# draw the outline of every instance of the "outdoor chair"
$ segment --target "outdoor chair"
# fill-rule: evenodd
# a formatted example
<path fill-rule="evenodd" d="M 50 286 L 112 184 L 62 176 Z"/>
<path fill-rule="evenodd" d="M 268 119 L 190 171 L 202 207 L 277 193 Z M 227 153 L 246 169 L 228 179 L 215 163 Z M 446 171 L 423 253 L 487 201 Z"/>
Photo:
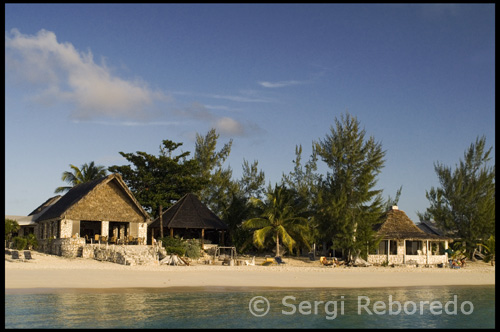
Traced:
<path fill-rule="evenodd" d="M 245 260 L 245 264 L 248 266 L 251 265 L 249 266 L 254 266 L 255 264 L 255 256 L 253 256 L 252 260 L 250 262 L 247 260 Z"/>
<path fill-rule="evenodd" d="M 94 239 L 95 242 L 98 243 L 100 238 L 100 235 L 99 234 L 95 234 Z"/>
<path fill-rule="evenodd" d="M 24 257 L 26 260 L 30 260 L 33 259 L 31 253 L 31 251 L 29 250 L 25 250 L 24 253 Z"/>
<path fill-rule="evenodd" d="M 116 236 L 112 236 L 109 241 L 111 243 L 116 244 L 117 240 L 117 237 Z"/>
<path fill-rule="evenodd" d="M 19 260 L 20 259 L 19 254 L 20 253 L 16 250 L 12 250 L 12 259 L 17 260 Z"/>
<path fill-rule="evenodd" d="M 108 241 L 108 237 L 106 236 L 100 236 L 100 241 L 104 243 L 107 243 Z"/>
<path fill-rule="evenodd" d="M 138 237 L 137 239 L 137 243 L 138 245 L 142 245 L 143 243 L 143 238 L 142 237 Z"/>
<path fill-rule="evenodd" d="M 136 239 L 132 236 L 130 234 L 127 238 L 127 243 L 130 244 L 134 244 L 136 243 Z"/>
<path fill-rule="evenodd" d="M 265 257 L 265 261 L 260 265 L 268 266 L 266 265 L 271 265 L 275 263 L 274 259 L 270 257 Z"/>

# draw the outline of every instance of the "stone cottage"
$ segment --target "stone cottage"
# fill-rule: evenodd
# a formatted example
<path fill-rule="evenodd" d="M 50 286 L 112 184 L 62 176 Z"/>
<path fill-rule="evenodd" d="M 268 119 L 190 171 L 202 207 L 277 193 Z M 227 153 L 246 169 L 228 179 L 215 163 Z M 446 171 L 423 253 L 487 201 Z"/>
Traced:
<path fill-rule="evenodd" d="M 374 264 L 415 264 L 424 265 L 447 264 L 448 258 L 445 251 L 448 247 L 448 242 L 452 239 L 439 235 L 426 233 L 416 226 L 403 210 L 399 210 L 397 206 L 393 206 L 386 214 L 383 221 L 375 226 L 378 235 L 382 238 L 377 249 L 368 255 L 368 262 Z"/>
<path fill-rule="evenodd" d="M 63 196 L 54 201 L 49 200 L 51 204 L 44 207 L 45 203 L 35 210 L 42 209 L 35 221 L 37 225 L 34 231 L 42 250 L 55 254 L 69 256 L 79 255 L 74 251 L 82 248 L 85 243 L 103 240 L 117 244 L 124 243 L 128 237 L 139 238 L 145 243 L 147 235 L 147 224 L 149 216 L 132 194 L 119 174 L 112 174 L 102 178 L 75 186 Z"/>

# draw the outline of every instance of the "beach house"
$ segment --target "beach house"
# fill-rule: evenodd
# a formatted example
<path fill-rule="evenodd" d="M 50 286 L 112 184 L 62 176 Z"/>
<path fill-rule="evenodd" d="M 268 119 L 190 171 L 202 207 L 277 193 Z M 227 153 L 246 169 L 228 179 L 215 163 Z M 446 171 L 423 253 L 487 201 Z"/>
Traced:
<path fill-rule="evenodd" d="M 195 238 L 200 239 L 202 247 L 209 243 L 217 243 L 222 244 L 224 241 L 224 233 L 228 228 L 226 224 L 217 217 L 207 206 L 202 203 L 196 195 L 189 193 L 184 196 L 173 205 L 162 213 L 163 236 L 171 236 L 178 235 L 185 238 Z M 161 236 L 160 223 L 160 216 L 148 224 L 148 243 L 151 238 L 157 239 Z"/>
<path fill-rule="evenodd" d="M 109 243 L 120 244 L 124 243 L 130 238 L 145 240 L 147 235 L 147 223 L 150 219 L 147 213 L 133 195 L 119 174 L 112 174 L 105 177 L 78 185 L 69 190 L 65 195 L 50 199 L 35 210 L 34 213 L 36 226 L 34 231 L 40 246 L 39 250 L 55 254 L 75 256 L 74 251 L 79 250 L 86 243 L 102 241 Z"/>
<path fill-rule="evenodd" d="M 447 254 L 445 252 L 451 239 L 441 235 L 426 233 L 414 224 L 404 211 L 399 210 L 397 206 L 393 206 L 385 215 L 383 221 L 374 227 L 381 240 L 377 249 L 368 255 L 368 262 L 374 264 L 404 264 L 427 265 L 446 264 L 448 260 Z"/>

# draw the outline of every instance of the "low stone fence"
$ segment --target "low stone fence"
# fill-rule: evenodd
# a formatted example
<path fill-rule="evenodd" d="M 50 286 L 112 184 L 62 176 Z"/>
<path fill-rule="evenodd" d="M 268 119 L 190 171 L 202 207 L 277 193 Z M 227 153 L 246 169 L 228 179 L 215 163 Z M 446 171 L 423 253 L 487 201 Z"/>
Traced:
<path fill-rule="evenodd" d="M 87 244 L 83 247 L 82 256 L 84 258 L 92 258 L 101 261 L 107 261 L 124 265 L 154 265 L 158 264 L 159 260 L 163 259 L 166 255 L 165 249 L 153 246 L 143 245 L 121 245 Z"/>
<path fill-rule="evenodd" d="M 158 264 L 158 261 L 166 257 L 166 249 L 157 246 L 145 245 L 117 245 L 95 244 L 86 244 L 84 238 L 65 238 L 61 239 L 55 239 L 39 240 L 37 250 L 44 253 L 71 258 L 79 257 L 95 259 L 101 261 L 107 261 L 124 265 L 139 265 Z"/>
<path fill-rule="evenodd" d="M 81 257 L 83 247 L 85 244 L 85 238 L 64 238 L 62 239 L 54 239 L 38 240 L 38 251 L 50 254 L 71 258 L 77 257 Z"/>

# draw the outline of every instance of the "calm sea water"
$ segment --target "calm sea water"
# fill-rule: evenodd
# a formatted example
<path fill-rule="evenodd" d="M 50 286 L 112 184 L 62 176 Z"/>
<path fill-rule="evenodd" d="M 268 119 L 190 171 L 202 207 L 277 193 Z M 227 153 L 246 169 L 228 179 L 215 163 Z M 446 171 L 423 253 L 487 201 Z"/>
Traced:
<path fill-rule="evenodd" d="M 5 294 L 5 328 L 227 328 L 437 328 L 495 328 L 495 286 L 455 287 L 430 287 L 314 290 L 308 289 L 262 290 L 173 291 L 140 289 L 113 291 L 70 291 L 40 294 Z"/>

